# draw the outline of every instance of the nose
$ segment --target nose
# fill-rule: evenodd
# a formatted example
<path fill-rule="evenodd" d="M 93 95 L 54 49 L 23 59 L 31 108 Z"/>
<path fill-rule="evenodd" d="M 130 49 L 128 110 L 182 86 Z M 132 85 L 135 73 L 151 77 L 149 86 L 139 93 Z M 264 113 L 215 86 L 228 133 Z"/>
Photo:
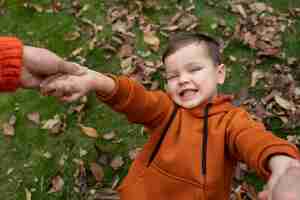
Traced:
<path fill-rule="evenodd" d="M 179 82 L 178 80 L 179 84 L 183 85 L 182 84 L 188 83 L 190 79 L 189 75 L 188 75 L 185 73 L 181 74 L 179 76 Z"/>

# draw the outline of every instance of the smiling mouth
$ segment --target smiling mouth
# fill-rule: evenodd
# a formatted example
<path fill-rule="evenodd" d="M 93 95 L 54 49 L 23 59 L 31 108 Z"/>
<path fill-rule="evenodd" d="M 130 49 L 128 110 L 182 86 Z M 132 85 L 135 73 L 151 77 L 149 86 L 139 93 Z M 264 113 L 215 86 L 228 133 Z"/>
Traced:
<path fill-rule="evenodd" d="M 185 99 L 188 98 L 192 97 L 199 91 L 196 89 L 186 89 L 188 90 L 184 90 L 179 93 L 179 95 L 180 97 Z"/>

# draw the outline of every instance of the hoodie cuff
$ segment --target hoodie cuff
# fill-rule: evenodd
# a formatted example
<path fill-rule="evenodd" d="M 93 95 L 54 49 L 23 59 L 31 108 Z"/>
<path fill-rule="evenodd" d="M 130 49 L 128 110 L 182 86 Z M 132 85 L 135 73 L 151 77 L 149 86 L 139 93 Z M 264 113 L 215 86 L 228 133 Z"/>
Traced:
<path fill-rule="evenodd" d="M 107 74 L 109 75 L 105 74 L 110 77 L 114 80 L 116 85 L 115 86 L 114 90 L 112 91 L 110 95 L 104 95 L 100 93 L 102 92 L 96 92 L 98 99 L 114 108 L 118 110 L 121 109 L 128 100 L 129 96 L 130 96 L 131 86 L 129 78 L 125 76 L 117 76 L 109 74 Z"/>
<path fill-rule="evenodd" d="M 262 153 L 259 159 L 258 160 L 257 167 L 259 170 L 259 175 L 265 179 L 266 180 L 268 180 L 271 175 L 271 172 L 268 166 L 269 159 L 273 156 L 276 155 L 285 155 L 295 159 L 300 160 L 300 155 L 298 150 L 297 147 L 287 144 L 285 145 L 273 145 L 266 148 Z"/>
<path fill-rule="evenodd" d="M 20 80 L 22 63 L 23 51 L 23 45 L 21 41 L 16 38 L 12 37 L 0 37 L 0 90 L 3 91 L 15 91 L 20 85 Z"/>

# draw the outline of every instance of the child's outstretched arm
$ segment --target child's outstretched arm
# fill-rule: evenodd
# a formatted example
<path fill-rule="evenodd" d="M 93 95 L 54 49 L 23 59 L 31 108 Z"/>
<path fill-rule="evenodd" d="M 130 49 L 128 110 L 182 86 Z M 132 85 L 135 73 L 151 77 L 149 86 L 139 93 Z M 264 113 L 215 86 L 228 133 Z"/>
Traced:
<path fill-rule="evenodd" d="M 145 125 L 149 129 L 153 131 L 160 131 L 171 115 L 175 107 L 173 102 L 169 96 L 162 91 L 149 91 L 140 84 L 126 76 L 108 76 L 104 74 L 90 70 L 86 74 L 79 76 L 66 75 L 59 77 L 52 77 L 42 83 L 41 90 L 43 94 L 57 96 L 60 100 L 69 102 L 75 100 L 91 91 L 96 92 L 98 99 L 105 103 L 115 111 L 125 114 L 128 120 L 131 122 Z"/>
<path fill-rule="evenodd" d="M 267 189 L 260 193 L 259 198 L 262 200 L 279 200 L 283 199 L 288 200 L 296 200 L 300 199 L 300 161 L 284 155 L 276 155 L 271 157 L 269 161 L 269 167 L 272 173 L 272 174 L 267 184 Z"/>
<path fill-rule="evenodd" d="M 104 95 L 108 95 L 114 90 L 115 84 L 114 80 L 108 76 L 102 74 L 91 70 L 88 70 L 86 74 L 80 76 L 68 75 L 58 75 L 50 77 L 46 80 L 42 82 L 41 87 L 41 92 L 44 94 L 54 96 L 60 99 L 60 100 L 69 102 L 74 101 L 91 91 L 95 91 L 99 92 Z"/>

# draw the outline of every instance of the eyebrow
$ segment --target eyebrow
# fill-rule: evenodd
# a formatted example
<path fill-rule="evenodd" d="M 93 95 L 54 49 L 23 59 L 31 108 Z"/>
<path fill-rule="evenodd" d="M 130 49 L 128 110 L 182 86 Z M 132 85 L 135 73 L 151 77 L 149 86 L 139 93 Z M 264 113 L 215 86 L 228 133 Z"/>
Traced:
<path fill-rule="evenodd" d="M 188 63 L 184 66 L 196 66 L 194 65 L 198 66 L 200 66 L 198 65 L 202 66 L 200 63 L 196 62 L 189 62 L 191 63 Z"/>

